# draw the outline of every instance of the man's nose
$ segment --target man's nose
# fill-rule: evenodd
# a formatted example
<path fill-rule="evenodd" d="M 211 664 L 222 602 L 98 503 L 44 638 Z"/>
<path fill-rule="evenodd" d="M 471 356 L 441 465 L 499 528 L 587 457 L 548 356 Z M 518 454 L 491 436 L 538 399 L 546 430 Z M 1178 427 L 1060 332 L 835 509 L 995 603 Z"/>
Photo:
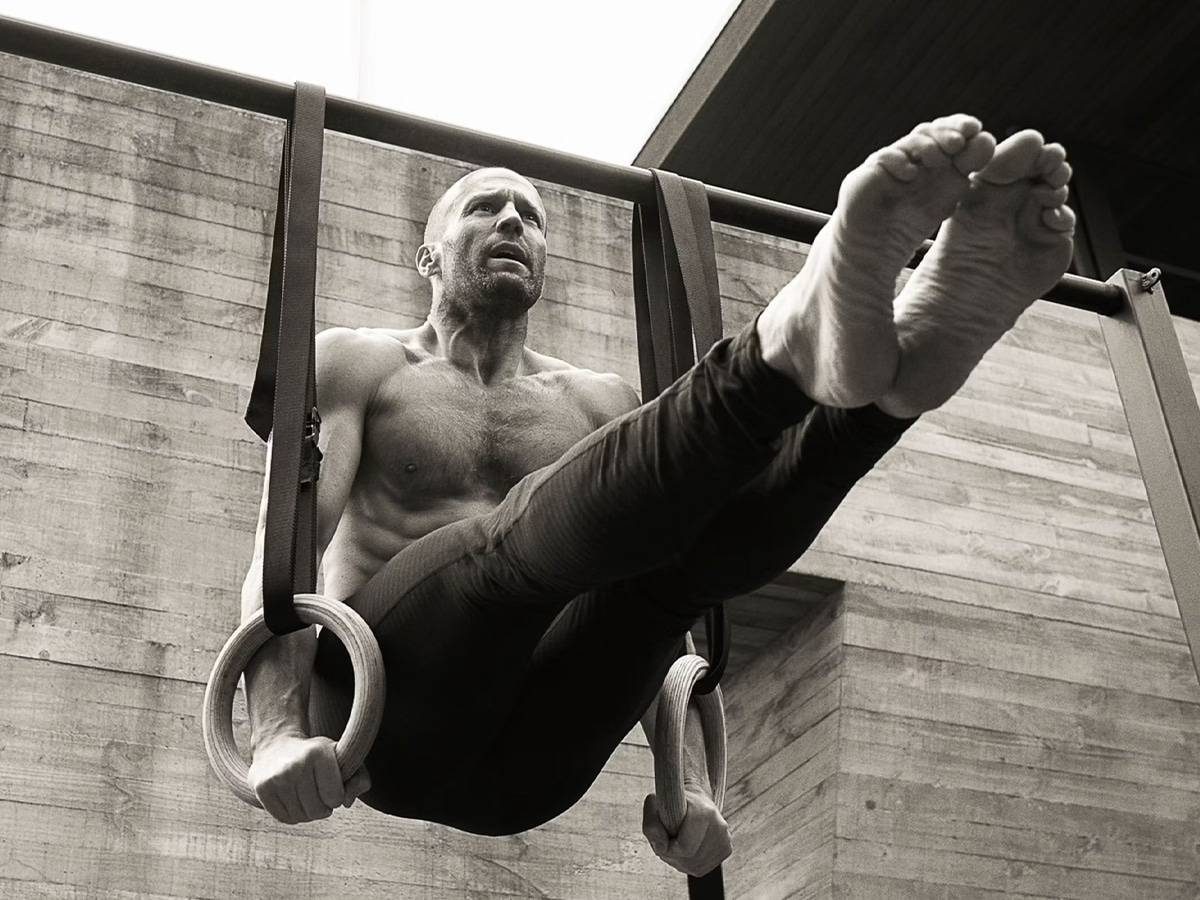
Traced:
<path fill-rule="evenodd" d="M 505 233 L 520 234 L 523 229 L 523 221 L 521 216 L 514 203 L 510 200 L 501 209 L 497 218 L 497 229 Z"/>

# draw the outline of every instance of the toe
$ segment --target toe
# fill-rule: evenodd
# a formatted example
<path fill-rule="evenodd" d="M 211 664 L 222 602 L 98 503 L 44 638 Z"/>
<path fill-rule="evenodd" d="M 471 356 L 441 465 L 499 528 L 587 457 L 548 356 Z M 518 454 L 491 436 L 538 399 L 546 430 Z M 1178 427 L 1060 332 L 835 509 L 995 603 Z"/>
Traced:
<path fill-rule="evenodd" d="M 911 182 L 917 177 L 921 170 L 920 164 L 903 148 L 898 145 L 893 145 L 876 152 L 874 156 L 874 161 L 893 177 L 902 182 Z"/>
<path fill-rule="evenodd" d="M 958 171 L 965 176 L 984 168 L 991 160 L 996 149 L 996 142 L 994 137 L 986 131 L 981 131 L 969 139 L 963 151 L 955 156 L 954 163 Z"/>
<path fill-rule="evenodd" d="M 915 131 L 935 141 L 945 154 L 953 155 L 961 151 L 977 129 L 966 131 L 955 118 L 949 117 L 922 124 Z"/>
<path fill-rule="evenodd" d="M 1062 144 L 1056 142 L 1044 144 L 1035 167 L 1037 173 L 1043 176 L 1047 175 L 1066 163 L 1066 151 Z"/>
<path fill-rule="evenodd" d="M 1069 190 L 1065 185 L 1058 187 L 1053 187 L 1049 185 L 1039 185 L 1032 188 L 1030 192 L 1031 197 L 1042 207 L 1063 206 L 1067 201 Z"/>
<path fill-rule="evenodd" d="M 949 157 L 942 148 L 934 137 L 922 130 L 918 129 L 913 131 L 894 145 L 904 153 L 910 161 L 919 166 L 926 168 L 938 168 L 947 164 Z"/>
<path fill-rule="evenodd" d="M 1045 226 L 1056 232 L 1066 233 L 1073 230 L 1075 222 L 1075 213 L 1067 206 L 1058 206 L 1042 210 L 1041 220 Z"/>
<path fill-rule="evenodd" d="M 959 130 L 951 128 L 931 128 L 927 135 L 933 141 L 944 155 L 951 157 L 961 152 L 971 138 Z"/>
<path fill-rule="evenodd" d="M 1072 175 L 1072 169 L 1070 165 L 1064 161 L 1059 164 L 1042 175 L 1041 179 L 1044 183 L 1053 187 L 1061 187 L 1068 184 Z"/>
<path fill-rule="evenodd" d="M 965 141 L 982 131 L 982 124 L 980 120 L 972 116 L 964 114 L 954 114 L 935 119 L 931 122 L 918 126 L 918 130 L 924 130 L 933 136 L 952 133 L 962 136 Z"/>
<path fill-rule="evenodd" d="M 990 160 L 995 148 L 995 139 L 987 132 L 982 130 L 982 123 L 973 117 L 962 115 L 956 115 L 938 119 L 919 127 L 916 131 L 933 139 L 940 150 L 953 164 L 960 174 L 967 175 L 982 168 Z M 932 164 L 925 160 L 927 165 Z"/>
<path fill-rule="evenodd" d="M 1013 134 L 997 145 L 990 163 L 979 172 L 979 176 L 982 180 L 992 184 L 1011 184 L 1034 174 L 1045 145 L 1041 134 L 1034 130 L 1028 129 Z"/>

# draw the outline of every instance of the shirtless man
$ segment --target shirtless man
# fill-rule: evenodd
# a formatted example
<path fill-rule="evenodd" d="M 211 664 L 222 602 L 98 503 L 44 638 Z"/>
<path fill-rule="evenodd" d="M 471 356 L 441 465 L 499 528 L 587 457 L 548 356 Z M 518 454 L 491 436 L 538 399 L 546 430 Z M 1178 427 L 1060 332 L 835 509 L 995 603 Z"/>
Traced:
<path fill-rule="evenodd" d="M 845 179 L 834 214 L 798 275 L 742 334 L 724 341 L 659 398 L 641 407 L 629 384 L 534 352 L 525 346 L 528 312 L 542 293 L 547 219 L 537 189 L 515 172 L 486 168 L 464 177 L 435 205 L 415 263 L 433 287 L 429 321 L 414 330 L 332 329 L 319 335 L 317 360 L 324 460 L 318 500 L 318 538 L 326 592 L 360 611 L 379 637 L 388 673 L 388 711 L 366 767 L 339 774 L 331 749 L 348 713 L 353 678 L 338 642 L 308 629 L 268 643 L 245 674 L 254 752 L 249 780 L 267 811 L 285 823 L 316 820 L 359 797 L 382 811 L 488 834 L 514 833 L 548 821 L 581 797 L 632 724 L 653 711 L 656 693 L 688 627 L 712 604 L 766 582 L 796 560 L 847 492 L 920 414 L 945 402 L 1027 306 L 1058 280 L 1071 260 L 1074 217 L 1066 203 L 1070 171 L 1063 148 L 1028 130 L 997 144 L 974 117 L 956 115 L 927 123 L 871 156 Z M 709 799 L 700 762 L 687 778 L 688 813 L 679 836 L 668 837 L 648 797 L 643 829 L 656 853 L 681 871 L 700 875 L 729 855 L 728 827 Z M 245 616 L 260 608 L 264 498 L 256 549 L 241 597 Z M 895 298 L 896 279 L 919 244 L 941 224 L 935 246 Z"/>

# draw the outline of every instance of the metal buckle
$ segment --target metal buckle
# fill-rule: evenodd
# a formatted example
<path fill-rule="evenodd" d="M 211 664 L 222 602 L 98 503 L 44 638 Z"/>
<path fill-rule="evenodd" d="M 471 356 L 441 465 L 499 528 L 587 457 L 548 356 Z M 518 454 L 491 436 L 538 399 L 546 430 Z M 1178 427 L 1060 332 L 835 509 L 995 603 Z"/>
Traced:
<path fill-rule="evenodd" d="M 320 435 L 321 418 L 318 409 L 314 406 L 305 420 L 305 428 L 302 446 L 300 472 L 300 485 L 316 484 L 320 476 L 320 465 L 323 455 L 318 446 Z"/>

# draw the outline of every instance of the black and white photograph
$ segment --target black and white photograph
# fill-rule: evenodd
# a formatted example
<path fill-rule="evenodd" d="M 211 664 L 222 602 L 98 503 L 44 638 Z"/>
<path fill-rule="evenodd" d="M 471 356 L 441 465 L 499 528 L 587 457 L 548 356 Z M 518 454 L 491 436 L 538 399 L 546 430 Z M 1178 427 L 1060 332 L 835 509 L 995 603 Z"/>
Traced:
<path fill-rule="evenodd" d="M 1200 900 L 1200 4 L 1166 0 L 524 0 L 213 0 L 191 7 L 139 0 L 0 0 L 0 900 Z"/>

